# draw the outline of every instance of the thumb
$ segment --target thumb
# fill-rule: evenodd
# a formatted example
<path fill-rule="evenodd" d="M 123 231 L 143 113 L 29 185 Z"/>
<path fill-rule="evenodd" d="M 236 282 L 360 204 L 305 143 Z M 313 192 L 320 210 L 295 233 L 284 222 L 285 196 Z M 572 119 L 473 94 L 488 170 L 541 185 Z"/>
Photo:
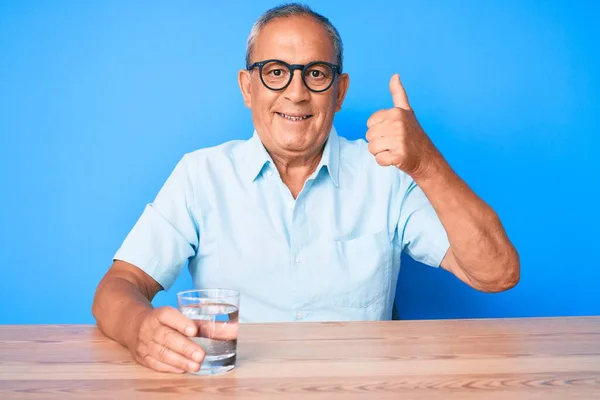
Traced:
<path fill-rule="evenodd" d="M 198 332 L 197 336 L 207 338 L 222 340 L 233 340 L 238 338 L 238 323 L 205 321 L 196 321 L 198 328 Z"/>
<path fill-rule="evenodd" d="M 410 110 L 411 109 L 406 92 L 401 82 L 398 74 L 394 74 L 391 79 L 389 85 L 390 91 L 392 95 L 394 107 Z"/>

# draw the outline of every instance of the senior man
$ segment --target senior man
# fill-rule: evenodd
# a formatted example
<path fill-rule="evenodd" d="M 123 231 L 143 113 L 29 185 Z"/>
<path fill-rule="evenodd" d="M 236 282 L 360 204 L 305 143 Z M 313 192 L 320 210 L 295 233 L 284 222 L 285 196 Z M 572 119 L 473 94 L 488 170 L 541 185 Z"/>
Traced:
<path fill-rule="evenodd" d="M 197 332 L 193 322 L 172 307 L 152 308 L 151 301 L 158 291 L 169 289 L 187 261 L 195 287 L 222 287 L 240 290 L 243 304 L 239 314 L 241 322 L 361 320 L 390 319 L 402 250 L 420 262 L 447 270 L 472 287 L 489 293 L 511 289 L 519 280 L 519 258 L 495 213 L 456 175 L 418 123 L 398 75 L 391 76 L 390 87 L 394 108 L 377 111 L 367 120 L 366 140 L 349 141 L 338 135 L 333 126 L 334 114 L 340 110 L 349 85 L 349 76 L 343 72 L 342 39 L 329 20 L 305 6 L 292 3 L 266 11 L 253 26 L 247 43 L 246 68 L 239 72 L 238 81 L 245 104 L 251 109 L 255 132 L 249 140 L 232 141 L 184 155 L 152 203 L 148 205 L 114 257 L 114 263 L 99 284 L 92 311 L 102 332 L 128 348 L 136 361 L 155 370 L 169 372 L 198 371 L 205 354 L 202 349 L 188 338 Z"/>

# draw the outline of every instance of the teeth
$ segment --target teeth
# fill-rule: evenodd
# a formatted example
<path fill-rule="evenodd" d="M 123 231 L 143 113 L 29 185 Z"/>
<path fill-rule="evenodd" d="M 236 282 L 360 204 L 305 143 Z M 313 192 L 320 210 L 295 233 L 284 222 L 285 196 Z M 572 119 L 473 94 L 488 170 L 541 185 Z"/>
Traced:
<path fill-rule="evenodd" d="M 309 115 L 307 115 L 299 117 L 289 116 L 285 114 L 281 113 L 279 113 L 279 115 L 289 120 L 294 121 L 298 121 L 303 120 L 309 118 Z"/>

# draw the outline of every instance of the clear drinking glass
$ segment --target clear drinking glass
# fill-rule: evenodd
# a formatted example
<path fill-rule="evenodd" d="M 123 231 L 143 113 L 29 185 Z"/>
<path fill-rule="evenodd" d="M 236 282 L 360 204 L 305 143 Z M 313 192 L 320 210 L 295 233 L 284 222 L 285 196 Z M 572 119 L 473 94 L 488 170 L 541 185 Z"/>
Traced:
<path fill-rule="evenodd" d="M 240 296 L 238 291 L 229 289 L 199 289 L 180 292 L 177 294 L 179 310 L 186 316 L 194 321 L 198 328 L 196 337 L 191 338 L 204 349 L 206 356 L 197 375 L 209 375 L 218 374 L 230 371 L 235 368 L 236 360 L 239 314 L 239 300 Z"/>

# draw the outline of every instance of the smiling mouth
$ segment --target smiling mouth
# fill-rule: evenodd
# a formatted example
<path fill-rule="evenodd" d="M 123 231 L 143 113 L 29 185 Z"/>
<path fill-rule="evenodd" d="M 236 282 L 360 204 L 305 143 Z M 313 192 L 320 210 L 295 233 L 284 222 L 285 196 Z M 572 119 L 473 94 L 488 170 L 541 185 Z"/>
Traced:
<path fill-rule="evenodd" d="M 281 113 L 277 112 L 278 115 L 288 120 L 293 121 L 300 121 L 305 120 L 313 116 L 309 114 L 307 115 L 294 116 Z"/>

